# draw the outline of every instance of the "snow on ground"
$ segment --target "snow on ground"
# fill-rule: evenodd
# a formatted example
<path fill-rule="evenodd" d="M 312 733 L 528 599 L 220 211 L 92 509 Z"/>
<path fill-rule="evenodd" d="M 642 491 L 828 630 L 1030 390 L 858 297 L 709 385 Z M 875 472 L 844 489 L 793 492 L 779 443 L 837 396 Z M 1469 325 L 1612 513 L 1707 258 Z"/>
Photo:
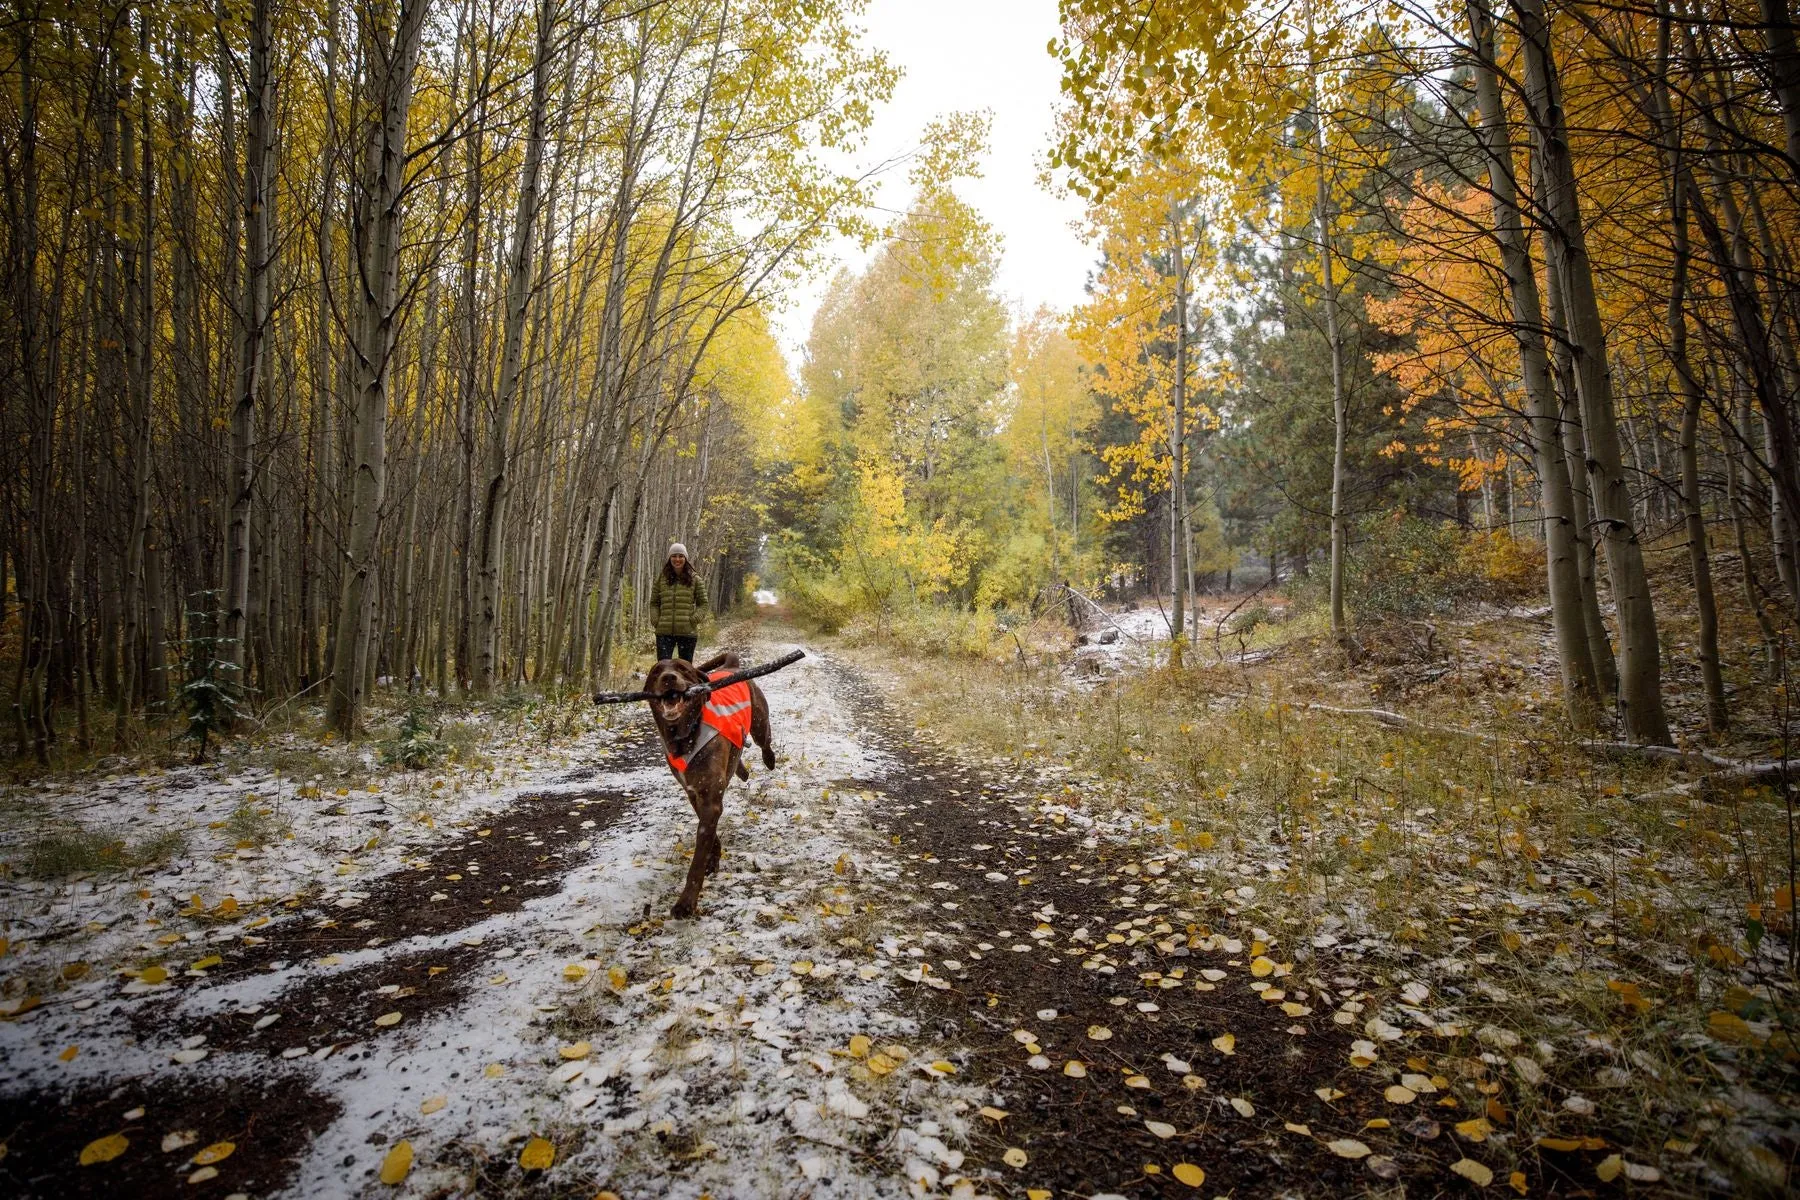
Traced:
<path fill-rule="evenodd" d="M 137 843 L 178 835 L 185 848 L 154 871 L 45 880 L 0 877 L 0 916 L 12 944 L 14 970 L 58 966 L 69 961 L 113 962 L 137 952 L 155 953 L 179 939 L 175 934 L 149 938 L 143 915 L 174 900 L 224 915 L 241 910 L 244 919 L 215 927 L 204 940 L 223 942 L 268 935 L 286 917 L 257 910 L 300 893 L 340 909 L 356 908 L 371 881 L 403 867 L 417 852 L 486 814 L 506 809 L 520 794 L 546 792 L 572 763 L 602 761 L 615 734 L 598 725 L 563 748 L 513 747 L 482 772 L 387 772 L 354 789 L 318 775 L 296 780 L 268 767 L 225 772 L 216 764 L 111 774 L 92 786 L 71 790 L 51 784 L 9 790 L 0 806 L 0 858 L 19 858 L 33 839 L 48 831 L 76 829 Z M 283 831 L 264 845 L 239 844 L 238 814 Z M 194 930 L 184 940 L 203 940 Z"/>
<path fill-rule="evenodd" d="M 1070 664 L 1070 674 L 1076 682 L 1108 677 L 1128 668 L 1144 666 L 1166 660 L 1172 615 L 1153 598 L 1128 609 L 1104 609 L 1084 605 L 1082 631 L 1089 641 L 1075 648 Z M 1211 608 L 1202 603 L 1199 612 L 1201 638 L 1206 642 L 1218 628 L 1219 621 L 1231 611 L 1229 607 Z M 1229 654 L 1238 649 L 1228 639 L 1222 651 Z M 1203 652 L 1210 657 L 1213 648 L 1206 644 Z"/>
<path fill-rule="evenodd" d="M 361 1194 L 395 1142 L 410 1141 L 416 1163 L 404 1195 L 468 1185 L 472 1163 L 516 1159 L 528 1136 L 545 1136 L 558 1150 L 557 1175 L 680 1196 L 765 1196 L 805 1183 L 816 1196 L 896 1195 L 910 1178 L 973 1194 L 957 1177 L 964 1119 L 981 1101 L 956 1084 L 950 1049 L 924 1044 L 912 1021 L 887 1010 L 896 987 L 916 987 L 920 977 L 904 933 L 875 919 L 876 893 L 899 875 L 862 809 L 874 796 L 859 786 L 889 769 L 832 695 L 829 666 L 815 656 L 767 681 L 780 765 L 770 774 L 752 754 L 752 782 L 728 793 L 722 870 L 707 883 L 698 920 L 663 923 L 692 851 L 693 815 L 660 762 L 625 762 L 579 783 L 558 783 L 572 762 L 603 757 L 609 734 L 592 733 L 572 750 L 499 771 L 491 788 L 439 788 L 428 824 L 389 791 L 286 802 L 295 836 L 262 852 L 188 853 L 156 872 L 58 885 L 5 881 L 11 973 L 41 977 L 74 960 L 97 964 L 85 979 L 46 994 L 41 1008 L 0 1027 L 3 1090 L 63 1090 L 130 1079 L 164 1090 L 297 1069 L 341 1114 L 312 1141 L 285 1194 L 305 1197 Z M 355 917 L 363 900 L 415 864 L 423 844 L 466 831 L 523 796 L 559 793 L 608 790 L 633 796 L 628 811 L 564 859 L 557 890 L 458 929 L 393 939 L 210 984 L 151 982 L 124 972 L 158 951 L 201 960 L 207 946 L 253 944 L 281 924 Z M 346 1043 L 287 1046 L 279 1019 L 301 998 L 347 982 L 398 994 L 383 965 L 474 951 L 480 962 L 461 1002 Z M 217 778 L 186 771 L 110 779 L 78 798 L 85 820 L 146 831 L 188 823 L 188 833 L 281 786 L 262 774 Z M 158 935 L 143 909 L 196 895 L 213 915 L 228 896 L 251 918 Z M 210 1052 L 195 1031 L 212 1016 L 258 1013 L 258 1045 Z M 297 912 L 257 901 L 305 897 Z M 147 1004 L 158 1034 L 141 1037 Z M 370 834 L 377 813 L 393 824 Z"/>

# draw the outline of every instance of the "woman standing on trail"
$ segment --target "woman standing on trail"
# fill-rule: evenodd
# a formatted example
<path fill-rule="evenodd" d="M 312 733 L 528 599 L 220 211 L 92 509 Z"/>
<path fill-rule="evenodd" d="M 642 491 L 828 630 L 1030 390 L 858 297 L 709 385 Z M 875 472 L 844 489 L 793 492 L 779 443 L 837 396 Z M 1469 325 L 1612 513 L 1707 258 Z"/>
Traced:
<path fill-rule="evenodd" d="M 678 542 L 671 545 L 665 565 L 655 579 L 650 598 L 650 608 L 654 617 L 658 660 L 676 657 L 692 662 L 696 648 L 698 624 L 707 604 L 703 581 L 694 573 L 688 560 L 685 546 Z"/>

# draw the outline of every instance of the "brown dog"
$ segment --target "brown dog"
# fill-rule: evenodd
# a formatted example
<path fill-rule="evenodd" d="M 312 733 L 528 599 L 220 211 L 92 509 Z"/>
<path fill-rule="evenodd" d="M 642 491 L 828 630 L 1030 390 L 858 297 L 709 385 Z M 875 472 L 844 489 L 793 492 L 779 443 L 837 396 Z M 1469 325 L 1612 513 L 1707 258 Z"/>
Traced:
<path fill-rule="evenodd" d="M 678 694 L 718 673 L 739 667 L 738 656 L 726 651 L 698 666 L 677 658 L 658 661 L 647 673 L 643 690 L 655 695 L 648 703 L 659 732 L 672 773 L 684 789 L 699 821 L 693 858 L 683 890 L 671 912 L 676 919 L 693 916 L 705 876 L 716 872 L 722 856 L 717 827 L 722 812 L 724 795 L 733 774 L 746 781 L 750 775 L 742 760 L 746 734 L 760 747 L 765 767 L 775 767 L 766 699 L 754 681 L 745 681 L 698 699 Z"/>

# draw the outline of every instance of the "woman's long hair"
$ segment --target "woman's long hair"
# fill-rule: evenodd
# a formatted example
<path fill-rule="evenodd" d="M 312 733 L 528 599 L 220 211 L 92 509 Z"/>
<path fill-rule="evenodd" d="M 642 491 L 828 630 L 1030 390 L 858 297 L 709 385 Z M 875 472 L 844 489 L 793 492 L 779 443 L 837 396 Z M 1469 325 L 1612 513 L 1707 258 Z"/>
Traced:
<path fill-rule="evenodd" d="M 691 560 L 684 559 L 683 565 L 679 573 L 675 569 L 671 560 L 666 560 L 662 572 L 664 582 L 670 584 L 692 585 L 694 577 Z"/>

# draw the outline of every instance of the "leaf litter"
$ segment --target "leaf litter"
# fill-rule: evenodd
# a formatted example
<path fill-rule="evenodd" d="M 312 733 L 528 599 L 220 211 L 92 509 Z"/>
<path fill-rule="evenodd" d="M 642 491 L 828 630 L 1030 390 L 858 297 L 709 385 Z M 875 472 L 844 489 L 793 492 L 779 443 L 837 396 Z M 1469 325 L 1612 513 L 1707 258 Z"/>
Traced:
<path fill-rule="evenodd" d="M 347 1154 L 371 1182 L 403 1140 L 418 1159 L 407 1180 L 439 1187 L 486 1162 L 586 1172 L 619 1187 L 672 1169 L 723 1196 L 790 1179 L 794 1160 L 769 1161 L 742 1129 L 771 1120 L 815 1150 L 797 1170 L 815 1186 L 884 1172 L 946 1191 L 1012 1166 L 1007 1150 L 1028 1154 L 1030 1191 L 1064 1194 L 1077 1181 L 1042 1137 L 1045 1105 L 1076 1101 L 1084 1137 L 1113 1150 L 1125 1130 L 1157 1151 L 1139 1157 L 1185 1186 L 1253 1187 L 1276 1170 L 1232 1165 L 1194 1106 L 1241 1100 L 1253 1121 L 1359 1178 L 1338 1147 L 1360 1145 L 1378 1179 L 1396 1159 L 1455 1171 L 1473 1182 L 1487 1165 L 1457 1152 L 1511 1138 L 1512 1090 L 1534 1088 L 1562 1053 L 1475 1018 L 1455 963 L 1409 961 L 1397 941 L 1290 933 L 1257 906 L 1263 877 L 1222 890 L 1189 856 L 1216 843 L 1193 833 L 1186 855 L 1057 771 L 958 760 L 923 731 L 904 732 L 854 675 L 816 660 L 775 720 L 784 766 L 729 797 L 724 872 L 709 884 L 700 921 L 686 926 L 661 919 L 692 830 L 659 769 L 610 770 L 600 779 L 629 802 L 578 854 L 547 825 L 515 839 L 543 880 L 524 904 L 490 914 L 424 898 L 489 877 L 441 854 L 426 881 L 416 851 L 378 840 L 345 876 L 342 849 L 291 875 L 300 905 L 271 904 L 234 879 L 223 898 L 200 877 L 239 866 L 193 864 L 193 880 L 141 889 L 182 903 L 174 952 L 143 940 L 141 912 L 91 884 L 81 897 L 96 926 L 54 952 L 56 926 L 11 939 L 29 958 L 133 962 L 127 977 L 96 969 L 53 996 L 68 1020 L 44 1036 L 42 1012 L 0 1026 L 4 1047 L 72 1042 L 78 1013 L 83 1052 L 64 1072 L 101 1057 L 122 1003 L 139 1005 L 133 1028 L 213 1033 L 205 1063 L 127 1063 L 146 1080 L 171 1071 L 245 1072 L 277 1047 L 220 1037 L 211 1021 L 261 1022 L 277 1004 L 289 1019 L 247 1031 L 265 1039 L 291 1028 L 292 998 L 324 979 L 369 980 L 403 959 L 462 983 L 443 1005 L 414 1013 L 400 983 L 364 1020 L 400 1011 L 403 1019 L 375 1034 L 402 1052 L 374 1076 L 361 1034 L 303 1049 L 306 1085 L 348 1112 L 388 1111 L 385 1121 L 331 1119 L 309 1146 L 293 1181 L 332 1195 Z M 1587 1177 L 1648 1178 L 1657 1168 L 1608 1151 L 1605 1138 L 1576 1137 Z M 418 899 L 386 945 L 356 927 L 382 890 Z M 299 965 L 256 953 L 304 923 L 321 950 Z M 501 814 L 540 779 L 514 774 L 514 789 L 471 795 L 467 812 Z M 1716 1035 L 1752 1047 L 1769 1036 L 1736 1011 L 1721 1011 Z M 492 843 L 491 815 L 473 838 L 450 817 L 424 839 Z M 523 1165 L 541 1130 L 554 1155 L 548 1168 Z M 1437 1139 L 1438 1122 L 1406 1114 L 1430 1105 L 1456 1133 Z M 1269 1055 L 1299 1052 L 1299 1068 L 1268 1071 Z M 1611 989 L 1629 1012 L 1655 992 Z M 53 1078 L 34 1060 L 20 1078 Z M 1375 1154 L 1361 1138 L 1396 1139 Z M 221 1170 L 261 1149 L 247 1143 Z M 745 1098 L 741 1072 L 762 1082 Z M 586 1040 L 586 1059 L 560 1053 Z"/>

